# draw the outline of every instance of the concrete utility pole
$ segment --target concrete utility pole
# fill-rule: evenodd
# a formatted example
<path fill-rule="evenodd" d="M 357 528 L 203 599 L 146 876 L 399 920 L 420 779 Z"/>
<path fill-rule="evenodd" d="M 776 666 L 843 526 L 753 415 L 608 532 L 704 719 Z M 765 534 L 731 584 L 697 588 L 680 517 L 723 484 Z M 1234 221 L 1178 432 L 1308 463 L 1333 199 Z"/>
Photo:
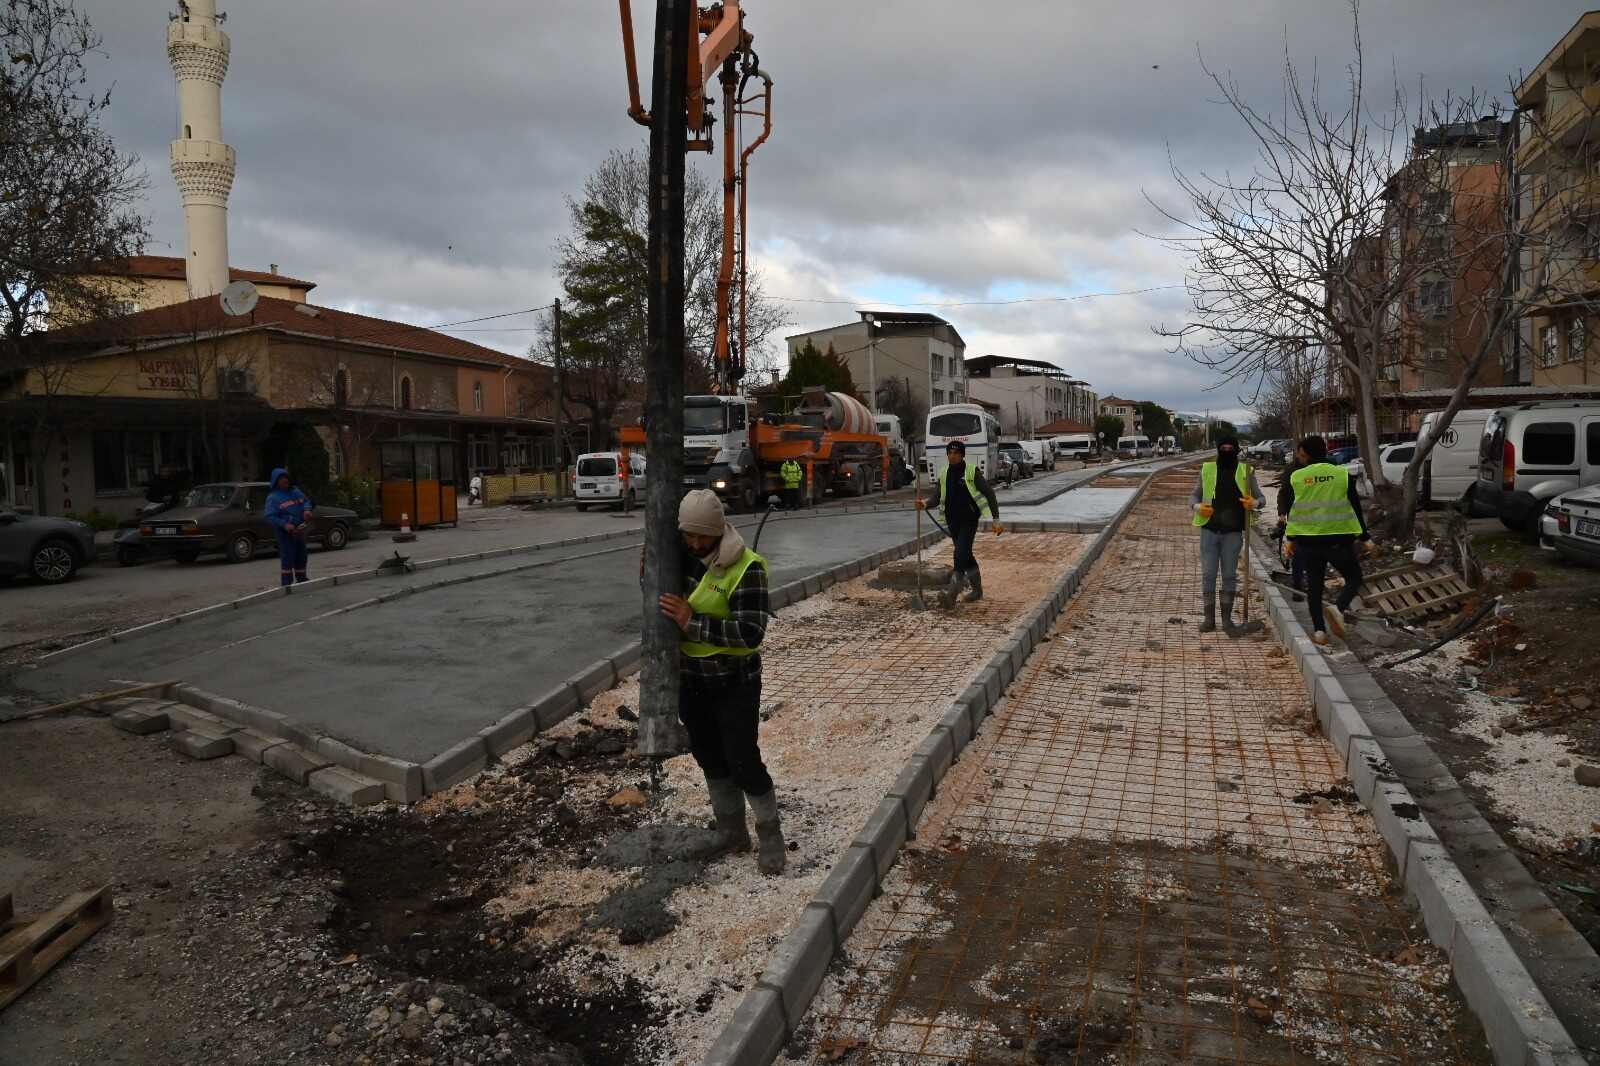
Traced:
<path fill-rule="evenodd" d="M 554 456 L 554 466 L 556 474 L 556 499 L 561 499 L 564 493 L 565 472 L 564 459 L 564 396 L 562 334 L 562 312 L 560 299 L 556 298 L 553 303 L 553 337 L 555 392 L 555 408 L 553 418 Z"/>
<path fill-rule="evenodd" d="M 682 594 L 684 578 L 676 516 L 683 479 L 683 417 L 685 325 L 685 180 L 687 136 L 687 91 L 695 0 L 657 0 L 651 117 L 649 226 L 647 260 L 649 265 L 646 382 L 646 435 L 650 469 L 646 485 L 645 548 L 639 751 L 657 761 L 687 750 L 687 738 L 679 719 L 679 628 L 660 613 L 658 599 L 663 592 Z"/>

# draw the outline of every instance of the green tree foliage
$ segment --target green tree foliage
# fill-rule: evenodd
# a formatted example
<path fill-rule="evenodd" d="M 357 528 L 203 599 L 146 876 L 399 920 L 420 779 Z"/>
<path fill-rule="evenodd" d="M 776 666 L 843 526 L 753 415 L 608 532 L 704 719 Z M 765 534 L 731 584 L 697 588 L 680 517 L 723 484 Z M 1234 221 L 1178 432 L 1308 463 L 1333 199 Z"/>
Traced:
<path fill-rule="evenodd" d="M 308 421 L 275 423 L 260 448 L 261 466 L 260 476 L 264 481 L 274 468 L 281 467 L 288 470 L 294 483 L 315 500 L 327 497 L 330 480 L 330 458 L 321 437 Z"/>
<path fill-rule="evenodd" d="M 787 408 L 792 407 L 807 389 L 820 387 L 830 391 L 855 396 L 855 385 L 847 361 L 838 355 L 831 344 L 825 353 L 816 348 L 813 342 L 808 341 L 802 349 L 791 357 L 788 371 L 779 383 L 778 393 Z"/>
<path fill-rule="evenodd" d="M 1124 422 L 1121 417 L 1112 415 L 1102 415 L 1096 418 L 1094 427 L 1096 434 L 1108 444 L 1114 446 L 1117 440 L 1124 433 Z"/>
<path fill-rule="evenodd" d="M 1226 436 L 1238 437 L 1238 430 L 1233 423 L 1223 420 L 1218 420 L 1212 423 L 1211 432 L 1211 440 L 1215 441 Z"/>
<path fill-rule="evenodd" d="M 1143 434 L 1153 441 L 1165 436 L 1174 435 L 1170 413 L 1166 409 L 1152 402 L 1145 402 L 1140 404 L 1141 421 L 1143 426 Z"/>

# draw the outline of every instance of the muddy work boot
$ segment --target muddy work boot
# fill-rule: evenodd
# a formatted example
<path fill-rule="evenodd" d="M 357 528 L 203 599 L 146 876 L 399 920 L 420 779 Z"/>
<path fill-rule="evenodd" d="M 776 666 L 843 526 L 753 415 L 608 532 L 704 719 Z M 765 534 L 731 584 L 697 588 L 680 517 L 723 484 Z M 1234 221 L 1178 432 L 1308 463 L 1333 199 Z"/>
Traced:
<path fill-rule="evenodd" d="M 1203 633 L 1213 632 L 1216 628 L 1216 605 L 1215 594 L 1205 596 L 1203 607 L 1203 619 L 1198 630 Z"/>
<path fill-rule="evenodd" d="M 983 597 L 981 571 L 975 570 L 968 575 L 968 579 L 971 590 L 965 598 L 966 602 L 972 603 L 980 601 Z"/>
<path fill-rule="evenodd" d="M 1233 615 L 1233 608 L 1237 593 L 1224 591 L 1220 594 L 1222 623 L 1225 634 L 1232 639 L 1243 635 L 1244 630 L 1234 624 Z"/>
<path fill-rule="evenodd" d="M 946 588 L 940 592 L 939 597 L 941 606 L 948 609 L 954 606 L 960 593 L 966 576 L 958 571 L 954 571 Z"/>
<path fill-rule="evenodd" d="M 787 848 L 781 829 L 775 790 L 761 796 L 749 796 L 749 803 L 754 816 L 758 845 L 758 869 L 765 875 L 776 875 L 784 871 L 786 860 Z"/>
<path fill-rule="evenodd" d="M 752 845 L 745 814 L 745 796 L 743 790 L 730 780 L 708 778 L 707 783 L 717 831 L 717 849 L 719 854 L 734 854 L 750 852 Z"/>

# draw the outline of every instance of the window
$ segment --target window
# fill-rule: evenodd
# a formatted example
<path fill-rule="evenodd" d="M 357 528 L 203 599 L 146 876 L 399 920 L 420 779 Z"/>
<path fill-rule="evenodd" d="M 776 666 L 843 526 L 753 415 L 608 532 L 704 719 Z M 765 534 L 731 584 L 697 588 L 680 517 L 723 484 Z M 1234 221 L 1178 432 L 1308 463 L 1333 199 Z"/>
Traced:
<path fill-rule="evenodd" d="M 581 458 L 578 462 L 576 474 L 580 477 L 593 477 L 616 476 L 618 472 L 615 458 L 610 456 Z"/>
<path fill-rule="evenodd" d="M 934 437 L 972 436 L 981 432 L 983 424 L 978 415 L 967 412 L 947 412 L 936 415 L 930 420 L 928 435 Z"/>
<path fill-rule="evenodd" d="M 486 438 L 471 438 L 468 442 L 468 459 L 470 468 L 474 470 L 483 470 L 493 468 L 495 464 L 493 459 L 494 451 L 493 441 Z"/>
<path fill-rule="evenodd" d="M 97 493 L 106 493 L 136 490 L 147 486 L 155 477 L 162 464 L 159 454 L 159 439 L 173 435 L 145 432 L 96 431 L 93 438 L 95 489 Z M 174 457 L 173 465 L 187 461 L 187 454 Z"/>
<path fill-rule="evenodd" d="M 400 378 L 400 392 L 399 407 L 403 410 L 411 410 L 413 398 L 412 395 L 412 383 L 411 378 L 407 375 Z"/>
<path fill-rule="evenodd" d="M 1582 315 L 1576 315 L 1567 323 L 1567 362 L 1580 362 L 1585 360 L 1588 346 L 1587 323 L 1586 317 Z"/>
<path fill-rule="evenodd" d="M 1589 421 L 1586 430 L 1586 461 L 1589 466 L 1600 466 L 1600 421 Z"/>
<path fill-rule="evenodd" d="M 188 124 L 184 124 L 184 139 L 192 139 L 192 127 Z"/>
<path fill-rule="evenodd" d="M 944 375 L 944 362 L 942 356 L 934 354 L 930 356 L 930 362 L 934 376 L 941 377 Z"/>
<path fill-rule="evenodd" d="M 1540 332 L 1540 345 L 1538 355 L 1538 366 L 1543 369 L 1555 367 L 1559 361 L 1559 337 L 1557 327 L 1550 325 L 1543 328 Z"/>
<path fill-rule="evenodd" d="M 334 403 L 336 407 L 343 407 L 348 404 L 349 388 L 348 374 L 346 369 L 341 367 L 336 372 L 334 384 Z"/>
<path fill-rule="evenodd" d="M 932 392 L 932 402 L 934 406 L 942 405 L 946 402 L 943 390 L 935 389 Z"/>
<path fill-rule="evenodd" d="M 473 385 L 473 409 L 475 413 L 482 413 L 484 409 L 484 391 L 481 381 L 475 381 Z"/>
<path fill-rule="evenodd" d="M 1576 461 L 1576 428 L 1572 422 L 1543 422 L 1530 424 L 1524 432 L 1520 460 L 1522 464 L 1533 466 L 1572 466 Z"/>

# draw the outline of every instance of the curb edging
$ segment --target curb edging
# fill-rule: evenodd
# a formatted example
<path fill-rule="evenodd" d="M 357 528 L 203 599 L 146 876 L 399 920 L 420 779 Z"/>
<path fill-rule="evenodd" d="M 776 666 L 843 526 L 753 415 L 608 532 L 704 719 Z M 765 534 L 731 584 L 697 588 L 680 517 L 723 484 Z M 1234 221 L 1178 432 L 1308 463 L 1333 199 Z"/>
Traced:
<path fill-rule="evenodd" d="M 1360 678 L 1375 686 L 1364 665 L 1336 662 L 1314 643 L 1288 597 L 1271 580 L 1265 560 L 1273 554 L 1252 530 L 1262 549 L 1251 553 L 1251 569 L 1260 584 L 1272 630 L 1299 666 L 1324 736 L 1338 751 L 1359 798 L 1371 815 L 1396 865 L 1397 877 L 1420 909 L 1429 938 L 1446 954 L 1461 994 L 1482 1025 L 1496 1063 L 1505 1066 L 1584 1066 L 1585 1059 L 1539 987 L 1442 842 L 1390 760 L 1384 746 L 1386 734 L 1394 732 L 1382 713 L 1384 703 L 1395 716 L 1400 713 L 1386 697 L 1352 698 L 1345 679 Z M 1373 707 L 1373 715 L 1363 709 L 1363 703 Z"/>
<path fill-rule="evenodd" d="M 703 1060 L 704 1066 L 769 1066 L 794 1034 L 833 961 L 880 888 L 950 767 L 996 708 L 1025 661 L 1046 635 L 1154 479 L 1147 476 L 1107 523 L 1093 527 L 1097 534 L 1080 558 L 1033 611 L 1023 616 L 1013 633 L 975 675 L 908 760 L 880 802 L 771 955 L 755 987 L 743 999 Z M 1028 531 L 1086 532 L 1082 523 L 1028 523 Z"/>

